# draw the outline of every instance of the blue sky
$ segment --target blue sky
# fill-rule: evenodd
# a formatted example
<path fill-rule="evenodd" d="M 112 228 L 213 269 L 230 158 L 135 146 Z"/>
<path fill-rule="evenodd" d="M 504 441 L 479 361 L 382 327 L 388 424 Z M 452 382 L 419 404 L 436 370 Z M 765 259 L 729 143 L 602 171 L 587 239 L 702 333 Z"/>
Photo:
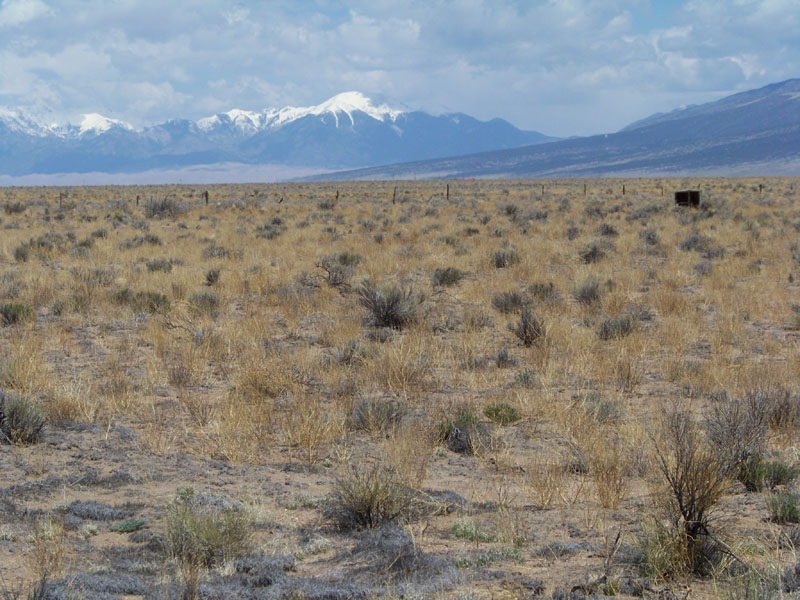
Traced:
<path fill-rule="evenodd" d="M 652 113 L 709 100 L 800 75 L 800 0 L 600 0 L 405 0 L 328 0 L 240 2 L 209 0 L 134 1 L 50 0 L 0 0 L 0 106 L 22 107 L 53 120 L 79 121 L 81 113 L 96 112 L 140 126 L 174 117 L 197 118 L 233 108 L 253 110 L 288 105 L 314 105 L 341 91 L 357 90 L 394 105 L 437 112 L 462 112 L 484 119 L 503 117 L 519 127 L 562 136 L 610 132 Z"/>

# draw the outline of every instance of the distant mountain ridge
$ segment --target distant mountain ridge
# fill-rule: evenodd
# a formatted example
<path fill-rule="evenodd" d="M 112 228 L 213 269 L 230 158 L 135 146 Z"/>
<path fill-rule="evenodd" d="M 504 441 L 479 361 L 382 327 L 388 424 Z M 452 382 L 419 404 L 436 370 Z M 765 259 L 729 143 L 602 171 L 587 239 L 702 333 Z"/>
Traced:
<path fill-rule="evenodd" d="M 500 119 L 484 122 L 460 113 L 436 116 L 420 111 L 405 111 L 374 103 L 360 92 L 344 92 L 316 106 L 267 109 L 259 112 L 234 109 L 195 121 L 176 119 L 136 130 L 130 124 L 95 113 L 84 115 L 80 124 L 46 124 L 18 110 L 0 108 L 0 174 L 19 176 L 28 174 L 108 172 L 132 173 L 154 169 L 172 169 L 224 163 L 271 164 L 327 169 L 357 167 L 522 146 L 554 139 L 537 132 L 523 131 Z"/>
<path fill-rule="evenodd" d="M 316 179 L 379 179 L 433 177 L 576 177 L 698 174 L 721 175 L 800 175 L 800 79 L 791 79 L 726 97 L 717 101 L 654 115 L 636 122 L 615 133 L 556 141 L 533 146 L 343 172 L 325 174 Z"/>

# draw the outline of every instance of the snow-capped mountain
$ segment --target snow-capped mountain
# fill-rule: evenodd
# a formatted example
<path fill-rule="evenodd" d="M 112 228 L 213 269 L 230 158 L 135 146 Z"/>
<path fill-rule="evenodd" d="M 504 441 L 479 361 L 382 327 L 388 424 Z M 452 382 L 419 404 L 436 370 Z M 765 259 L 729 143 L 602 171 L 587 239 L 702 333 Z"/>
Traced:
<path fill-rule="evenodd" d="M 796 176 L 800 170 L 800 79 L 791 79 L 725 97 L 716 101 L 659 114 L 637 121 L 617 132 L 512 149 L 339 172 L 318 177 L 327 180 L 385 179 L 428 177 L 583 177 L 705 175 L 748 176 L 781 175 Z"/>
<path fill-rule="evenodd" d="M 361 167 L 394 162 L 425 159 L 520 146 L 553 140 L 541 133 L 519 130 L 500 118 L 484 122 L 462 114 L 434 116 L 420 111 L 406 111 L 375 103 L 359 92 L 346 92 L 335 96 L 316 106 L 271 108 L 259 112 L 235 109 L 197 120 L 175 119 L 139 129 L 124 122 L 95 113 L 85 114 L 79 124 L 45 125 L 17 110 L 0 108 L 0 174 L 19 175 L 37 173 L 136 172 L 151 169 L 222 163 L 269 164 L 331 168 Z"/>

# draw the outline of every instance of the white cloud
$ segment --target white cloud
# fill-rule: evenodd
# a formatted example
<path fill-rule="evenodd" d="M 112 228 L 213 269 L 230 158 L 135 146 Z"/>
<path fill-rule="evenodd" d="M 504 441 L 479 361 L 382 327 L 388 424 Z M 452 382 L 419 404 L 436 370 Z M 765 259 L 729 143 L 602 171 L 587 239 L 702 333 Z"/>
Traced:
<path fill-rule="evenodd" d="M 517 125 L 559 135 L 605 132 L 651 113 L 792 77 L 800 71 L 800 49 L 796 42 L 800 16 L 796 0 L 686 0 L 663 21 L 643 27 L 640 17 L 655 5 L 644 0 L 541 0 L 326 0 L 307 4 L 284 0 L 232 3 L 225 0 L 117 0 L 113 3 L 59 0 L 57 16 L 42 0 L 2 0 L 0 14 L 0 105 L 27 105 L 41 97 L 65 114 L 100 112 L 139 125 L 176 116 L 194 118 L 234 107 L 255 110 L 269 106 L 314 104 L 346 89 L 358 89 L 411 107 L 465 112 L 481 118 L 504 117 Z"/>
<path fill-rule="evenodd" d="M 41 0 L 4 0 L 0 5 L 0 27 L 7 26 L 17 26 L 27 22 L 52 13 L 51 9 Z"/>

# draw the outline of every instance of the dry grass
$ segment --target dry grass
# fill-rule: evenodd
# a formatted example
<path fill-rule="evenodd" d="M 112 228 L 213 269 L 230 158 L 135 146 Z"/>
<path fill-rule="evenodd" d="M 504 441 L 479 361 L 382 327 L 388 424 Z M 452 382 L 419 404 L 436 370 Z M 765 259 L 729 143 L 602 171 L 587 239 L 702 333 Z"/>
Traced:
<path fill-rule="evenodd" d="M 500 538 L 531 554 L 565 528 L 591 545 L 603 544 L 596 527 L 602 514 L 607 555 L 614 555 L 613 534 L 624 524 L 649 536 L 657 576 L 674 576 L 662 558 L 676 548 L 689 555 L 697 550 L 650 520 L 652 490 L 664 495 L 664 482 L 648 479 L 646 455 L 655 448 L 663 478 L 674 473 L 676 458 L 655 431 L 664 407 L 679 399 L 698 425 L 713 409 L 756 390 L 783 390 L 763 451 L 797 463 L 800 283 L 800 250 L 794 245 L 800 221 L 795 179 L 773 179 L 760 196 L 755 179 L 659 180 L 622 180 L 579 181 L 453 181 L 448 201 L 439 182 L 400 182 L 392 204 L 394 183 L 302 184 L 215 187 L 208 207 L 188 185 L 153 189 L 91 188 L 70 191 L 75 203 L 58 210 L 58 190 L 7 188 L 4 201 L 24 204 L 24 212 L 2 216 L 0 302 L 30 305 L 37 319 L 0 326 L 0 388 L 29 397 L 41 405 L 52 429 L 90 422 L 102 432 L 123 424 L 134 432 L 138 447 L 156 455 L 178 453 L 255 466 L 302 462 L 310 468 L 287 467 L 281 478 L 311 486 L 321 498 L 337 485 L 327 469 L 355 462 L 381 464 L 380 476 L 405 489 L 454 490 L 466 498 L 495 504 Z M 576 568 L 589 579 L 613 572 L 609 561 L 588 555 L 546 576 L 554 562 L 539 558 L 517 569 L 568 589 Z M 474 453 L 458 454 L 436 443 L 440 424 L 452 421 L 460 407 L 469 407 L 483 436 Z M 735 507 L 746 498 L 726 481 L 715 483 L 712 507 L 727 506 L 726 539 L 766 527 L 752 510 L 739 516 Z M 58 570 L 65 534 L 52 524 L 37 526 L 29 545 L 37 569 Z M 699 185 L 713 200 L 708 210 L 674 209 L 668 190 Z M 431 517 L 420 542 L 452 550 L 447 514 Z M 181 205 L 179 214 L 147 215 L 157 208 L 132 203 L 136 196 L 173 199 Z M 482 410 L 491 404 L 511 405 L 521 418 L 510 422 L 489 420 Z M 712 464 L 704 436 L 692 433 L 698 456 Z M 366 470 L 353 480 L 370 487 Z M 342 192 L 338 204 L 325 204 L 335 191 Z M 403 406 L 391 417 L 381 407 Z"/>

